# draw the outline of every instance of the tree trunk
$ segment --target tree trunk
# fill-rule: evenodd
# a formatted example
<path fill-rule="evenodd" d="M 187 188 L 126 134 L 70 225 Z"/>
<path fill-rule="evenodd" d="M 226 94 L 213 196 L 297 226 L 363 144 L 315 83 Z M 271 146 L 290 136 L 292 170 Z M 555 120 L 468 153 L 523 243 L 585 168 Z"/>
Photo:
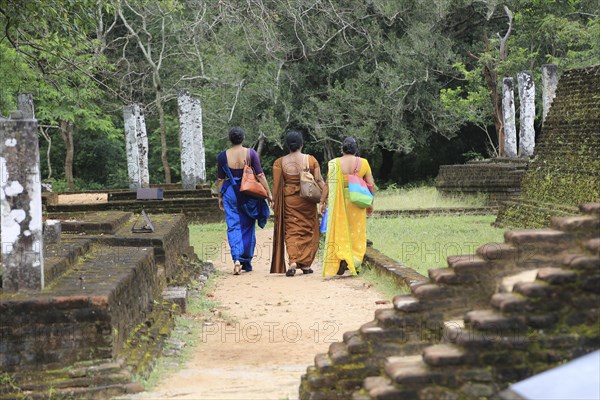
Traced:
<path fill-rule="evenodd" d="M 64 170 L 65 179 L 67 183 L 68 190 L 73 192 L 74 188 L 73 167 L 74 148 L 73 139 L 73 123 L 69 121 L 61 120 L 59 124 L 59 128 L 61 136 L 65 144 L 66 152 Z"/>
<path fill-rule="evenodd" d="M 265 138 L 263 134 L 261 134 L 258 140 L 257 149 L 258 150 L 256 150 L 259 156 L 263 156 L 262 155 L 264 148 Z"/>
<path fill-rule="evenodd" d="M 387 182 L 389 180 L 391 171 L 393 167 L 394 155 L 395 152 L 384 148 L 380 148 L 382 159 L 382 163 L 380 169 L 380 178 L 383 182 Z"/>
<path fill-rule="evenodd" d="M 156 102 L 159 115 L 159 119 L 161 142 L 161 159 L 164 170 L 165 178 L 165 183 L 170 185 L 171 181 L 171 173 L 170 168 L 167 157 L 167 147 L 166 130 L 164 118 L 164 111 L 162 101 L 162 95 L 161 91 L 160 84 L 156 84 Z"/>
<path fill-rule="evenodd" d="M 331 159 L 335 158 L 335 155 L 332 149 L 331 143 L 329 140 L 325 140 L 323 145 L 324 157 L 326 162 L 330 161 Z"/>

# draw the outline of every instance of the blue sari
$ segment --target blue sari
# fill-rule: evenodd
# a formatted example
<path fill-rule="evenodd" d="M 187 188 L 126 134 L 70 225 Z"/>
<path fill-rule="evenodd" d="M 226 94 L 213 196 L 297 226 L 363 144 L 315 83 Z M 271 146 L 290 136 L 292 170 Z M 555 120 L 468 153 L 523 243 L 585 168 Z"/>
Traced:
<path fill-rule="evenodd" d="M 251 261 L 253 257 L 256 243 L 255 228 L 257 221 L 260 228 L 264 228 L 270 213 L 266 200 L 251 197 L 239 192 L 241 180 L 241 178 L 234 178 L 228 165 L 225 162 L 224 169 L 228 178 L 224 183 L 221 190 L 225 212 L 225 218 L 227 226 L 227 234 L 231 255 L 234 262 L 239 260 L 242 265 L 242 269 L 246 271 L 252 271 Z"/>

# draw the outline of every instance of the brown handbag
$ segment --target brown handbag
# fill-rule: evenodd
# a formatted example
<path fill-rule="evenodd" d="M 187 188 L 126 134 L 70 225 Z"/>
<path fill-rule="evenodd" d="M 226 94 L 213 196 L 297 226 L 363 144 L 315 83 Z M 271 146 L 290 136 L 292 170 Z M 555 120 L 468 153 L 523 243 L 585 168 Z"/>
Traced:
<path fill-rule="evenodd" d="M 308 200 L 314 203 L 319 203 L 322 194 L 321 190 L 319 186 L 316 182 L 314 176 L 310 172 L 308 160 L 308 155 L 304 155 L 303 164 L 303 168 L 300 177 L 300 197 Z"/>
<path fill-rule="evenodd" d="M 259 182 L 257 178 L 254 170 L 251 165 L 249 153 L 249 149 L 247 149 L 246 160 L 244 161 L 244 165 L 240 188 L 240 192 L 248 196 L 264 199 L 266 199 L 268 196 L 267 192 L 264 186 Z"/>

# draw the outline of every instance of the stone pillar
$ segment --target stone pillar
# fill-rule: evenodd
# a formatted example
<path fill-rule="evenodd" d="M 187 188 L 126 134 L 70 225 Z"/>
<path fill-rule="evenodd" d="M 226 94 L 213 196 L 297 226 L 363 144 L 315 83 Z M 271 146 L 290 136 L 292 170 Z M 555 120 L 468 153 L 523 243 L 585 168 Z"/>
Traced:
<path fill-rule="evenodd" d="M 124 107 L 124 124 L 126 139 L 126 148 L 128 167 L 129 188 L 133 189 L 149 187 L 148 154 L 148 142 L 143 112 L 139 104 L 133 104 Z"/>
<path fill-rule="evenodd" d="M 519 142 L 519 156 L 526 157 L 533 155 L 535 143 L 535 132 L 534 128 L 535 110 L 535 86 L 532 75 L 529 72 L 525 71 L 518 74 L 518 85 L 520 104 L 520 119 Z"/>
<path fill-rule="evenodd" d="M 23 119 L 35 119 L 34 108 L 33 97 L 32 93 L 19 93 L 17 97 L 17 107 L 19 111 L 21 111 Z"/>
<path fill-rule="evenodd" d="M 191 97 L 188 89 L 181 89 L 178 93 L 178 104 L 180 129 L 181 167 L 182 185 L 184 189 L 195 189 L 197 183 L 206 182 L 205 154 L 203 140 L 202 112 L 201 103 L 199 99 Z"/>
<path fill-rule="evenodd" d="M 517 146 L 516 129 L 515 116 L 514 93 L 513 79 L 509 77 L 503 79 L 502 100 L 504 132 L 504 156 L 509 157 L 517 157 Z"/>
<path fill-rule="evenodd" d="M 555 96 L 556 90 L 558 83 L 558 77 L 557 66 L 553 64 L 542 64 L 542 92 L 543 110 L 543 114 L 542 125 L 545 120 Z"/>
<path fill-rule="evenodd" d="M 4 292 L 16 292 L 22 290 L 40 290 L 44 288 L 43 232 L 42 221 L 42 209 L 37 120 L 31 119 L 23 119 L 21 111 L 13 111 L 10 119 L 0 119 L 0 194 L 2 222 L 1 238 L 2 242 L 2 284 Z"/>

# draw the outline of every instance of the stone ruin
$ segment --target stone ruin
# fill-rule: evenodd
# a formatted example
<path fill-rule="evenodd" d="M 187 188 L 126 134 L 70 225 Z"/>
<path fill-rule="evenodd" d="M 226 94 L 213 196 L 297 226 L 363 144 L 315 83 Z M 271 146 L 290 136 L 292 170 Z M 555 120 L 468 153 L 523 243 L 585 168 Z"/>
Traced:
<path fill-rule="evenodd" d="M 150 215 L 152 228 L 138 234 L 133 228 L 149 225 L 127 207 L 131 200 L 114 200 L 123 209 L 87 210 L 53 213 L 42 199 L 39 166 L 37 124 L 32 112 L 24 118 L 23 112 L 13 112 L 10 119 L 0 119 L 1 146 L 2 242 L 2 268 L 0 294 L 0 399 L 29 398 L 106 398 L 142 390 L 141 386 L 132 382 L 134 376 L 146 373 L 160 353 L 174 323 L 174 316 L 184 311 L 187 295 L 186 284 L 194 277 L 206 276 L 214 270 L 211 265 L 200 262 L 189 244 L 188 218 L 183 214 L 163 213 L 175 208 L 164 205 L 163 212 Z M 130 198 L 134 191 L 119 191 L 119 196 Z"/>
<path fill-rule="evenodd" d="M 551 217 L 549 228 L 512 230 L 505 233 L 505 243 L 491 243 L 479 247 L 475 254 L 449 256 L 446 267 L 429 269 L 429 279 L 417 279 L 392 260 L 387 260 L 389 272 L 409 288 L 410 294 L 395 296 L 392 308 L 377 310 L 373 320 L 343 335 L 343 341 L 331 344 L 327 353 L 316 355 L 314 363 L 301 378 L 299 393 L 302 400 L 352 399 L 357 400 L 418 399 L 422 400 L 453 399 L 514 399 L 514 393 L 508 389 L 511 384 L 598 349 L 600 345 L 600 200 L 596 191 L 591 202 L 580 205 L 574 212 L 580 215 Z M 593 164 L 570 166 L 573 159 L 567 153 L 580 154 L 593 143 L 598 148 L 599 67 L 565 72 L 557 91 L 557 97 L 545 123 L 545 133 L 555 145 L 540 143 L 537 153 L 542 161 L 545 148 L 554 148 L 551 165 L 574 176 L 585 178 L 582 186 L 589 189 L 590 173 L 595 171 L 596 180 L 600 171 L 596 158 L 585 158 Z M 555 134 L 546 133 L 558 125 L 562 128 Z M 589 130 L 578 128 L 580 122 L 585 126 L 596 127 Z M 582 142 L 582 147 L 575 145 L 575 140 Z M 543 171 L 544 166 L 529 171 Z M 557 194 L 569 190 L 564 186 Z M 578 132 L 569 138 L 568 132 Z"/>
<path fill-rule="evenodd" d="M 517 135 L 513 77 L 503 78 L 502 95 L 504 133 L 504 140 L 500 147 L 504 148 L 504 154 L 500 157 L 483 160 L 474 160 L 461 165 L 441 165 L 436 180 L 436 187 L 441 193 L 449 195 L 473 194 L 486 193 L 488 205 L 498 206 L 507 201 L 517 198 L 521 193 L 521 181 L 529 163 L 529 157 L 533 156 L 535 145 L 535 132 L 534 128 L 535 110 L 535 86 L 532 75 L 525 71 L 517 75 L 519 100 L 519 131 Z M 558 81 L 557 69 L 555 65 L 547 64 L 542 66 L 542 87 L 543 119 L 545 119 L 554 98 Z"/>
<path fill-rule="evenodd" d="M 577 206 L 585 202 L 596 201 L 600 198 L 600 159 L 599 155 L 600 143 L 600 65 L 589 68 L 567 71 L 561 76 L 556 92 L 556 97 L 546 117 L 533 158 L 523 177 L 520 196 L 507 201 L 500 209 L 497 220 L 497 225 L 510 228 L 516 226 L 537 227 L 549 226 L 552 215 L 569 215 L 577 212 Z"/>

